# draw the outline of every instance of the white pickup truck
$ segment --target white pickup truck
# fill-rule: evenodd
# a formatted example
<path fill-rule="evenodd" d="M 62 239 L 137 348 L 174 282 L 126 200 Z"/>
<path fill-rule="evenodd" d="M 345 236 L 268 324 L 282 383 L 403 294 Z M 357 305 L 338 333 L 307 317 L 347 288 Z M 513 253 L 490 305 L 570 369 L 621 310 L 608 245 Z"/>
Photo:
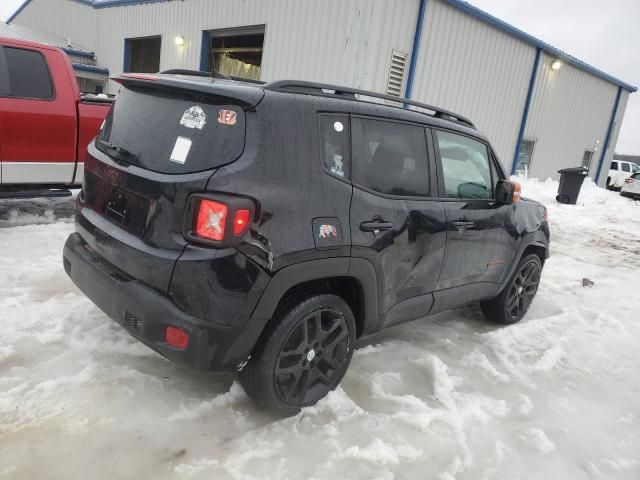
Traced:
<path fill-rule="evenodd" d="M 635 173 L 640 173 L 640 166 L 632 162 L 620 160 L 613 160 L 611 163 L 606 182 L 606 188 L 614 190 L 620 190 L 625 183 L 625 180 Z"/>

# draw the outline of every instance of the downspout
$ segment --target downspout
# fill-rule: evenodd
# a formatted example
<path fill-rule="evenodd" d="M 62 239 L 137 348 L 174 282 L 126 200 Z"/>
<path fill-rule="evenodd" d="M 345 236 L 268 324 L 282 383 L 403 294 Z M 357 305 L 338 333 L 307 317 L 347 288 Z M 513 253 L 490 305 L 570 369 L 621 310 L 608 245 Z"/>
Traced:
<path fill-rule="evenodd" d="M 425 13 L 427 4 L 427 0 L 419 0 L 419 7 L 417 16 L 411 56 L 405 91 L 405 98 L 411 99 L 415 74 L 416 67 L 420 44 L 423 27 Z"/>
<path fill-rule="evenodd" d="M 541 48 L 536 48 L 536 54 L 531 76 L 527 95 L 517 142 L 512 164 L 511 175 L 514 175 L 517 169 L 519 161 L 519 156 L 521 149 L 521 147 L 524 137 L 534 90 L 540 61 L 542 52 Z"/>
<path fill-rule="evenodd" d="M 613 129 L 615 121 L 619 108 L 620 98 L 621 100 L 622 87 L 619 85 L 616 99 L 611 118 L 609 123 L 609 127 L 607 133 L 605 143 L 602 150 L 601 157 L 599 161 L 598 167 L 595 179 L 596 181 L 596 185 L 598 185 L 602 168 L 605 161 L 606 156 L 613 133 Z"/>

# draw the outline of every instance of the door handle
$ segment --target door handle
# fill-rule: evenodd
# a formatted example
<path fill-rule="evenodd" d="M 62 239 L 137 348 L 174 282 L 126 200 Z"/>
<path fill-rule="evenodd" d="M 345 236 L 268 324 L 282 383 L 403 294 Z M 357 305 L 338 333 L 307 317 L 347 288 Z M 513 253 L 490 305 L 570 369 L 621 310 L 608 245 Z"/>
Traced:
<path fill-rule="evenodd" d="M 393 225 L 391 222 L 386 222 L 382 220 L 377 220 L 375 221 L 368 221 L 360 223 L 360 230 L 366 232 L 375 232 L 384 230 L 388 230 L 392 229 Z"/>
<path fill-rule="evenodd" d="M 475 227 L 475 223 L 470 221 L 456 221 L 452 222 L 452 224 L 459 232 L 463 232 L 464 231 L 472 228 Z"/>

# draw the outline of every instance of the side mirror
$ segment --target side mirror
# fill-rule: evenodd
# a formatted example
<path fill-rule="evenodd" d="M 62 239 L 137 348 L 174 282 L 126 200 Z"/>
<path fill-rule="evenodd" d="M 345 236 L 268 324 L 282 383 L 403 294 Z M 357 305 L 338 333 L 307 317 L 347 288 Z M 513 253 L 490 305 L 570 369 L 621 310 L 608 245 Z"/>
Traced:
<path fill-rule="evenodd" d="M 496 201 L 501 204 L 509 205 L 520 200 L 521 187 L 518 182 L 512 182 L 505 180 L 501 180 L 496 183 L 495 195 Z"/>

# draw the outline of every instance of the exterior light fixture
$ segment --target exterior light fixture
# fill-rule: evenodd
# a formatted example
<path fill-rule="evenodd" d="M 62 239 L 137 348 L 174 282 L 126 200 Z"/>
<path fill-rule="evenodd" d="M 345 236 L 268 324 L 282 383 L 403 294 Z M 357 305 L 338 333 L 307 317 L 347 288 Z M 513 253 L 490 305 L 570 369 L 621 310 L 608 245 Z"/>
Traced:
<path fill-rule="evenodd" d="M 174 38 L 174 41 L 177 46 L 182 46 L 185 44 L 185 40 L 183 36 L 179 35 Z"/>
<path fill-rule="evenodd" d="M 552 70 L 558 70 L 561 68 L 562 64 L 559 60 L 554 60 L 551 65 Z"/>

